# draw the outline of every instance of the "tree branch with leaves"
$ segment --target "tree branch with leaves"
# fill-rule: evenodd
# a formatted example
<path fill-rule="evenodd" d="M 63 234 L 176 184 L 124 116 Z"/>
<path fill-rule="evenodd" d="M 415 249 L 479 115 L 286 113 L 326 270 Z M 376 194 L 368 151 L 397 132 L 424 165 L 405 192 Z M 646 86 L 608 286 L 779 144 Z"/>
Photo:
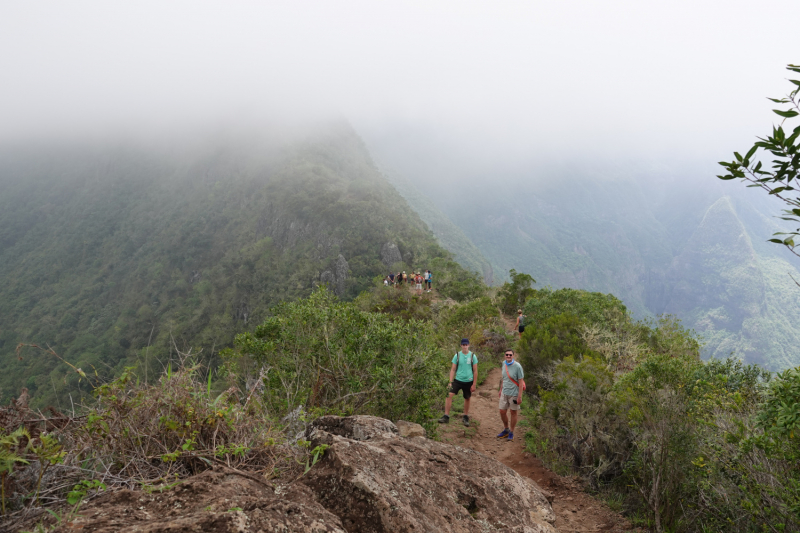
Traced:
<path fill-rule="evenodd" d="M 800 168 L 800 124 L 790 131 L 787 122 L 800 116 L 800 80 L 787 80 L 794 85 L 794 89 L 784 98 L 769 98 L 771 102 L 789 106 L 785 109 L 774 109 L 773 112 L 782 118 L 780 124 L 773 127 L 772 134 L 757 141 L 744 156 L 734 151 L 735 161 L 720 163 L 728 173 L 716 176 L 723 180 L 740 179 L 749 183 L 748 187 L 758 187 L 783 201 L 787 207 L 780 219 L 800 224 L 800 196 L 798 196 L 797 179 Z M 795 240 L 800 234 L 800 227 L 792 231 L 775 233 L 769 241 L 786 246 L 794 254 L 800 258 L 800 251 Z M 758 156 L 759 150 L 770 153 L 774 158 L 768 168 Z M 786 67 L 791 72 L 800 73 L 800 66 L 791 64 Z"/>

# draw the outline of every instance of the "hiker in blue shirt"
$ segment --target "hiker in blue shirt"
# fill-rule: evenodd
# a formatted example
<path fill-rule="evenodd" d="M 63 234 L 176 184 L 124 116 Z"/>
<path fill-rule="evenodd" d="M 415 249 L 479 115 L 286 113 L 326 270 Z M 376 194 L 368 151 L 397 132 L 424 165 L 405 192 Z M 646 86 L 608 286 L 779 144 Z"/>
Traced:
<path fill-rule="evenodd" d="M 509 349 L 505 353 L 505 360 L 502 365 L 502 377 L 499 388 L 499 409 L 501 418 L 504 425 L 504 430 L 496 436 L 499 438 L 506 438 L 510 441 L 513 440 L 514 431 L 517 421 L 517 416 L 522 400 L 522 393 L 526 386 L 524 380 L 524 373 L 520 364 L 514 360 L 514 351 Z M 510 421 L 507 413 L 510 408 Z"/>
<path fill-rule="evenodd" d="M 439 423 L 449 423 L 449 415 L 452 403 L 452 397 L 462 390 L 464 401 L 464 407 L 463 424 L 469 427 L 469 411 L 471 394 L 476 390 L 477 374 L 477 368 L 478 358 L 469 349 L 469 340 L 465 338 L 461 340 L 461 351 L 456 353 L 452 360 L 452 365 L 450 373 L 450 384 L 449 393 L 445 405 L 445 413 L 443 417 L 439 419 Z"/>

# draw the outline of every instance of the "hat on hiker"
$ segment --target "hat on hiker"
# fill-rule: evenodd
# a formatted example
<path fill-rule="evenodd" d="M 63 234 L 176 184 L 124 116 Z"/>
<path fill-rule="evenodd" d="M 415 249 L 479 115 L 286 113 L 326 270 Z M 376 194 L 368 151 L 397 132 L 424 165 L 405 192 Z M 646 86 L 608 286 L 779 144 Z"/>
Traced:
<path fill-rule="evenodd" d="M 462 338 L 461 343 L 461 345 L 469 345 L 469 340 L 466 338 Z"/>

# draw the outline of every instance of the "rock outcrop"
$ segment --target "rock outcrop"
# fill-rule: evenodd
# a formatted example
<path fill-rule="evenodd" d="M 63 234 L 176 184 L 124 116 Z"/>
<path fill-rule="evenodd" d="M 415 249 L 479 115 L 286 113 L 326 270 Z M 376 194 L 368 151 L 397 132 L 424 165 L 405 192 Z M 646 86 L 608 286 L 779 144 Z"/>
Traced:
<path fill-rule="evenodd" d="M 333 266 L 333 270 L 327 270 L 321 273 L 319 282 L 328 284 L 329 286 L 337 296 L 342 297 L 346 290 L 346 280 L 348 279 L 349 265 L 343 255 L 339 254 Z"/>
<path fill-rule="evenodd" d="M 77 530 L 94 533 L 119 532 L 209 532 L 386 533 L 453 533 L 505 531 L 523 533 L 555 533 L 553 510 L 538 485 L 497 461 L 475 451 L 422 438 L 402 438 L 397 426 L 388 420 L 369 416 L 338 417 L 326 416 L 315 420 L 306 431 L 314 446 L 327 445 L 324 457 L 308 472 L 287 487 L 274 488 L 260 477 L 220 466 L 155 492 L 123 490 L 105 494 L 84 505 L 79 515 L 59 525 L 55 530 L 60 533 Z"/>
<path fill-rule="evenodd" d="M 391 242 L 387 242 L 382 246 L 380 254 L 382 263 L 388 268 L 391 268 L 393 264 L 404 261 L 400 251 L 396 244 Z"/>
<path fill-rule="evenodd" d="M 103 495 L 84 507 L 78 517 L 56 528 L 56 533 L 65 533 L 79 530 L 88 533 L 132 533 L 136 532 L 159 533 L 219 532 L 242 533 L 269 531 L 308 533 L 346 533 L 340 520 L 317 503 L 312 493 L 302 485 L 293 485 L 287 493 L 278 496 L 268 484 L 257 477 L 223 467 L 194 476 L 163 492 L 151 492 L 124 490 Z"/>
<path fill-rule="evenodd" d="M 387 421 L 371 417 L 324 417 L 310 426 L 309 435 L 313 446 L 328 445 L 325 457 L 299 481 L 309 487 L 323 506 L 341 519 L 348 532 L 376 533 L 427 532 L 431 533 L 509 531 L 522 533 L 555 532 L 552 524 L 556 518 L 548 501 L 532 480 L 524 478 L 506 466 L 475 451 L 426 439 L 398 439 L 396 428 L 387 427 Z"/>

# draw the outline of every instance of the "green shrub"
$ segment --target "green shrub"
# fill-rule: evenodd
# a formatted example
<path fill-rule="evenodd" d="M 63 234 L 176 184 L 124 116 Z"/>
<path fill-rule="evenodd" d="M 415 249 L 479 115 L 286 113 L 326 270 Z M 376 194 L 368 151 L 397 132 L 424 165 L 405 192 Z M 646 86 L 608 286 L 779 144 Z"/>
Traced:
<path fill-rule="evenodd" d="M 434 316 L 431 306 L 433 298 L 430 293 L 423 292 L 420 296 L 415 290 L 404 287 L 400 288 L 384 286 L 381 280 L 380 285 L 363 292 L 355 301 L 359 308 L 365 311 L 382 313 L 405 320 L 429 320 Z"/>
<path fill-rule="evenodd" d="M 498 292 L 497 296 L 499 305 L 502 311 L 508 315 L 516 315 L 518 309 L 523 308 L 527 300 L 535 294 L 535 290 L 531 286 L 536 282 L 531 275 L 523 273 L 519 273 L 512 269 L 508 272 L 512 282 L 505 282 Z"/>
<path fill-rule="evenodd" d="M 370 414 L 394 420 L 401 418 L 422 422 L 429 422 L 444 379 L 439 363 L 442 356 L 432 341 L 427 323 L 413 319 L 405 320 L 381 313 L 361 310 L 356 304 L 339 302 L 325 287 L 315 291 L 309 298 L 276 306 L 269 317 L 253 332 L 236 336 L 236 348 L 225 355 L 230 368 L 259 377 L 264 386 L 263 398 L 271 416 L 280 417 L 301 405 L 321 413 L 356 414 Z"/>
<path fill-rule="evenodd" d="M 618 320 L 620 316 L 628 315 L 626 307 L 614 295 L 571 289 L 565 289 L 553 290 L 549 288 L 535 290 L 526 303 L 524 310 L 530 324 L 561 314 L 568 313 L 578 317 L 587 325 L 599 325 L 607 327 Z"/>
<path fill-rule="evenodd" d="M 433 286 L 443 297 L 452 299 L 459 302 L 463 302 L 486 295 L 488 290 L 479 274 L 467 270 L 451 259 L 443 258 L 436 258 L 431 261 L 431 270 L 434 275 Z"/>
<path fill-rule="evenodd" d="M 582 337 L 583 323 L 577 316 L 568 313 L 564 313 L 539 320 L 527 326 L 518 343 L 518 358 L 526 373 L 526 382 L 529 386 L 528 392 L 536 394 L 540 388 L 550 388 L 549 379 L 546 375 L 552 365 L 567 357 L 579 358 L 584 355 L 597 355 L 589 349 Z"/>

